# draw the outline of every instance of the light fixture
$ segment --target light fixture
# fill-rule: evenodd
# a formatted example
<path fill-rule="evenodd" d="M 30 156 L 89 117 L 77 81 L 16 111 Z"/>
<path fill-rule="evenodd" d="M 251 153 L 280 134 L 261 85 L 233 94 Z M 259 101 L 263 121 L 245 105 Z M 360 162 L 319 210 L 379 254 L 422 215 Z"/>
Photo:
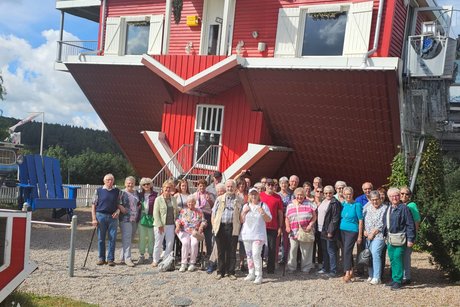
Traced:
<path fill-rule="evenodd" d="M 258 31 L 253 31 L 252 33 L 252 37 L 255 39 L 259 36 Z"/>

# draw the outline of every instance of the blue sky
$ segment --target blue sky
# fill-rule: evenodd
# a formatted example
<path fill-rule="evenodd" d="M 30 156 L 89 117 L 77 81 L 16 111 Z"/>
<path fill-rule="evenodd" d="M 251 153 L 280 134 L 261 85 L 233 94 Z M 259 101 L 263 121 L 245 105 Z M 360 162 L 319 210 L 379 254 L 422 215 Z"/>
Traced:
<path fill-rule="evenodd" d="M 20 118 L 28 117 L 28 112 L 45 112 L 45 122 L 59 123 L 98 129 L 105 129 L 105 127 L 69 73 L 54 71 L 54 63 L 56 55 L 56 42 L 59 38 L 60 22 L 60 12 L 55 9 L 55 0 L 0 0 L 0 69 L 8 92 L 6 101 L 0 103 L 4 116 Z M 72 40 L 97 40 L 98 30 L 98 24 L 66 14 L 65 23 L 65 39 Z M 460 12 L 454 13 L 452 34 L 460 35 Z M 438 0 L 439 5 L 453 4 L 459 0 Z"/>

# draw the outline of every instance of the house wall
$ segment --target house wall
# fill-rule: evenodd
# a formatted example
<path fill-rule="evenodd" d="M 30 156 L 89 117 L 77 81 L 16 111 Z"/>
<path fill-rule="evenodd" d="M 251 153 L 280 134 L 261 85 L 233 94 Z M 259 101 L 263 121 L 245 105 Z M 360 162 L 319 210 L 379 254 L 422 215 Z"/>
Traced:
<path fill-rule="evenodd" d="M 136 15 L 148 15 L 165 14 L 165 5 L 166 1 L 162 0 L 107 0 L 107 17 L 114 17 Z"/>
<path fill-rule="evenodd" d="M 196 111 L 196 106 L 199 104 L 224 105 L 224 115 L 222 137 L 221 142 L 223 146 L 221 156 L 220 169 L 224 170 L 240 157 L 247 149 L 247 143 L 267 144 L 271 144 L 271 138 L 265 125 L 262 112 L 252 111 L 249 104 L 246 100 L 242 86 L 237 86 L 216 97 L 200 97 L 183 94 L 177 94 L 172 104 L 167 104 L 164 106 L 162 130 L 167 137 L 172 151 L 174 152 L 178 150 L 182 144 L 194 144 L 194 134 Z"/>

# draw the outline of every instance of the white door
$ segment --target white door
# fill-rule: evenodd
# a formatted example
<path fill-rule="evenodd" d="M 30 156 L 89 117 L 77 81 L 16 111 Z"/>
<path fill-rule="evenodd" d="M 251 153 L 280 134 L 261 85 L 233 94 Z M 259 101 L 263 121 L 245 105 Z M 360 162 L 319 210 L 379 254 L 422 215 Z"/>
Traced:
<path fill-rule="evenodd" d="M 205 0 L 204 18 L 203 18 L 201 38 L 202 43 L 201 46 L 201 54 L 206 55 L 218 55 L 220 51 L 220 42 L 222 34 L 222 27 L 224 12 L 224 6 L 225 0 Z"/>
<path fill-rule="evenodd" d="M 224 108 L 223 106 L 209 105 L 198 105 L 197 109 L 195 125 L 195 140 L 194 159 L 195 163 L 198 162 L 201 168 L 212 169 L 218 169 L 220 160 L 221 145 L 223 121 L 223 114 Z"/>

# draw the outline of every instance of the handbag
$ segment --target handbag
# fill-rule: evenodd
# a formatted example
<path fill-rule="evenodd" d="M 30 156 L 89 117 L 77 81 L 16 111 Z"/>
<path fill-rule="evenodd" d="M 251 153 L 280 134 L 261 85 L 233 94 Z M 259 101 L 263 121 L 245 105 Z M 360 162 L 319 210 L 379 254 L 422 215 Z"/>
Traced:
<path fill-rule="evenodd" d="M 369 240 L 366 244 L 366 248 L 359 253 L 357 259 L 358 265 L 370 266 L 372 263 L 372 254 L 369 248 L 370 242 L 369 244 Z"/>
<path fill-rule="evenodd" d="M 203 233 L 199 233 L 195 228 L 192 233 L 192 236 L 196 238 L 198 241 L 202 241 L 206 238 L 205 237 Z"/>
<path fill-rule="evenodd" d="M 152 216 L 148 214 L 144 213 L 143 213 L 141 217 L 140 222 L 141 225 L 149 228 L 153 228 L 153 223 L 154 221 Z"/>
<path fill-rule="evenodd" d="M 308 231 L 308 232 L 303 229 L 300 224 L 300 221 L 298 220 L 299 229 L 297 235 L 297 240 L 301 242 L 310 243 L 314 242 L 315 240 L 315 235 L 312 230 Z M 297 214 L 297 220 L 298 218 L 298 206 L 296 206 Z"/>
<path fill-rule="evenodd" d="M 390 206 L 387 211 L 387 224 L 388 232 L 387 241 L 390 245 L 395 246 L 402 246 L 406 245 L 406 233 L 403 232 L 399 233 L 390 233 L 390 214 L 391 206 Z"/>

